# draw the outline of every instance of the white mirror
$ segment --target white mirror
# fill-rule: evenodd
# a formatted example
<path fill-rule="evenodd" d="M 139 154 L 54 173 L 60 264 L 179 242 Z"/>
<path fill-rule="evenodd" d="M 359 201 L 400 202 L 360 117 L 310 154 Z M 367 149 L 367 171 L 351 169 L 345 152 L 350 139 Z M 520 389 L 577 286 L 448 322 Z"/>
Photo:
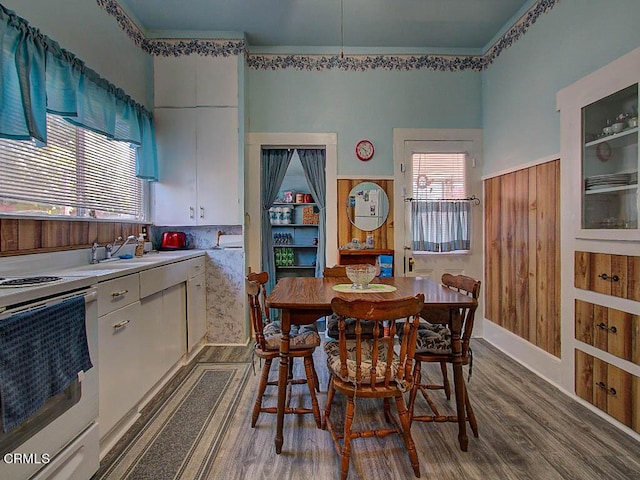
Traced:
<path fill-rule="evenodd" d="M 347 199 L 347 214 L 352 224 L 359 229 L 365 231 L 371 231 L 375 230 L 384 224 L 387 218 L 389 209 L 389 202 L 385 191 L 377 184 L 373 182 L 362 182 L 352 188 Z"/>

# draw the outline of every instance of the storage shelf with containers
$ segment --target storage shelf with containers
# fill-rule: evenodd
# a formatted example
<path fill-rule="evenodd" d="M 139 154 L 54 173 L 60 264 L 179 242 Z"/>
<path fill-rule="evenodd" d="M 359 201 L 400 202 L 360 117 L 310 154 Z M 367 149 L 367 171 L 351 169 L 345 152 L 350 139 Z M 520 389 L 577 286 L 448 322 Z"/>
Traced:
<path fill-rule="evenodd" d="M 310 200 L 310 195 L 306 198 L 292 197 L 296 200 L 303 200 L 298 203 L 282 202 L 276 202 L 270 210 L 270 219 L 272 228 L 275 264 L 277 279 L 286 276 L 314 276 L 317 257 L 318 235 L 318 222 L 319 214 L 316 204 L 305 200 Z"/>

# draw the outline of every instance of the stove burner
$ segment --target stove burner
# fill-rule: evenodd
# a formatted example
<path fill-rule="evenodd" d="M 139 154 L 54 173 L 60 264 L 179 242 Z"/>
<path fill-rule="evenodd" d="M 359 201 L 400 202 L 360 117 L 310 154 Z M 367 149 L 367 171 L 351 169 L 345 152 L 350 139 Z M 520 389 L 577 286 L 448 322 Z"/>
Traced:
<path fill-rule="evenodd" d="M 61 280 L 61 277 L 51 276 L 39 276 L 37 277 L 30 277 L 18 278 L 0 281 L 0 287 L 15 287 L 30 286 L 48 283 L 51 283 L 56 281 Z"/>

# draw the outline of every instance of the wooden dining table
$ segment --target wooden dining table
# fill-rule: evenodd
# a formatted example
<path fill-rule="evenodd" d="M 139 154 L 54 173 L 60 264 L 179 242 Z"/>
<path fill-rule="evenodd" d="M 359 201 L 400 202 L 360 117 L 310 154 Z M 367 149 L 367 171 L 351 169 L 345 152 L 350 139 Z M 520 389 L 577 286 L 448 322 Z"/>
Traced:
<path fill-rule="evenodd" d="M 266 307 L 281 310 L 281 324 L 282 334 L 280 346 L 280 360 L 278 376 L 277 423 L 275 441 L 276 454 L 280 454 L 282 450 L 286 387 L 289 367 L 289 346 L 291 325 L 301 325 L 310 324 L 322 317 L 331 315 L 331 300 L 335 297 L 349 299 L 386 300 L 404 298 L 422 293 L 425 297 L 425 310 L 432 306 L 450 307 L 450 315 L 447 323 L 451 331 L 455 393 L 459 432 L 458 436 L 461 449 L 466 452 L 468 444 L 465 415 L 465 389 L 462 369 L 461 342 L 462 317 L 459 313 L 459 308 L 467 308 L 477 304 L 477 300 L 452 290 L 426 278 L 420 277 L 398 277 L 376 278 L 373 283 L 390 285 L 396 288 L 396 291 L 380 293 L 376 291 L 363 293 L 358 291 L 340 292 L 333 289 L 335 285 L 351 283 L 347 278 L 284 277 L 280 279 L 266 300 Z"/>

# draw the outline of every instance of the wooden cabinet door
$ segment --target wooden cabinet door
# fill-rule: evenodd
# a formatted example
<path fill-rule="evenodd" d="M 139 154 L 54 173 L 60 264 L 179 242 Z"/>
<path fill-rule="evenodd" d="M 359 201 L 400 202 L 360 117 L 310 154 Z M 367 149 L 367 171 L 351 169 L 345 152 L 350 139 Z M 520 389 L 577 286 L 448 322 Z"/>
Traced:
<path fill-rule="evenodd" d="M 574 255 L 574 284 L 576 288 L 587 290 L 628 299 L 640 301 L 640 257 L 632 256 L 576 251 Z"/>
<path fill-rule="evenodd" d="M 588 302 L 576 299 L 575 302 L 575 338 L 580 341 L 592 345 L 594 344 L 594 305 Z"/>
<path fill-rule="evenodd" d="M 627 259 L 627 298 L 631 300 L 640 301 L 640 256 L 628 256 Z"/>
<path fill-rule="evenodd" d="M 576 395 L 590 403 L 593 403 L 594 393 L 593 366 L 593 357 L 579 350 L 575 350 L 575 391 Z"/>
<path fill-rule="evenodd" d="M 575 338 L 580 341 L 612 354 L 618 357 L 640 365 L 640 316 L 619 310 L 576 299 L 575 304 Z"/>
<path fill-rule="evenodd" d="M 608 363 L 607 370 L 607 413 L 625 425 L 631 426 L 632 422 L 632 375 L 625 371 Z"/>
<path fill-rule="evenodd" d="M 593 335 L 593 345 L 598 348 L 604 351 L 608 351 L 609 334 L 608 315 L 608 308 L 600 305 L 593 305 L 594 313 L 593 318 L 594 322 L 593 327 L 594 332 Z"/>
<path fill-rule="evenodd" d="M 632 351 L 633 319 L 634 315 L 615 309 L 608 309 L 608 336 L 607 351 L 614 355 L 627 360 L 631 360 L 632 356 Z"/>
<path fill-rule="evenodd" d="M 604 275 L 611 276 L 611 254 L 591 253 L 589 276 L 589 289 L 596 292 L 611 295 L 612 293 L 612 282 L 603 278 Z"/>
<path fill-rule="evenodd" d="M 575 350 L 575 394 L 597 407 L 622 423 L 632 428 L 636 431 L 640 431 L 640 378 L 633 375 L 628 372 L 579 350 Z"/>
<path fill-rule="evenodd" d="M 595 406 L 604 411 L 607 412 L 608 398 L 608 364 L 596 357 L 593 357 L 593 397 L 592 402 Z"/>

